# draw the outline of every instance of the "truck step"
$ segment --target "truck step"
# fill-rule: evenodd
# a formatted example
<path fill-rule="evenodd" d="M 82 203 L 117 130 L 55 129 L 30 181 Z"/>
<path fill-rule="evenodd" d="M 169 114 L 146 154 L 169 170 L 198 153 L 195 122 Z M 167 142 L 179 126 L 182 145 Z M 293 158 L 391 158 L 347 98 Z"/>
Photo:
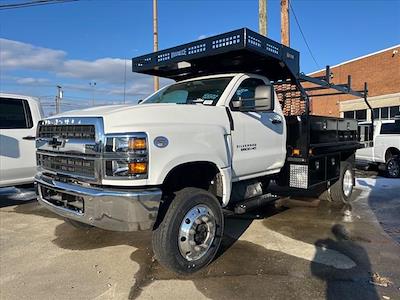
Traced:
<path fill-rule="evenodd" d="M 269 193 L 263 195 L 251 198 L 237 204 L 234 208 L 235 215 L 236 214 L 243 214 L 251 210 L 258 208 L 262 206 L 280 199 L 280 197 L 274 194 Z"/>

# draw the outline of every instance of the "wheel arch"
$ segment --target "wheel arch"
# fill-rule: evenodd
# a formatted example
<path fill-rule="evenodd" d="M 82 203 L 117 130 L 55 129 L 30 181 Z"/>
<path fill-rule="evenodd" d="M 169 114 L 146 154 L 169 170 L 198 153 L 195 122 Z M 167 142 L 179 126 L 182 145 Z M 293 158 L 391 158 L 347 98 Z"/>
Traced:
<path fill-rule="evenodd" d="M 164 176 L 161 187 L 164 195 L 170 194 L 186 187 L 195 187 L 210 191 L 217 197 L 222 205 L 226 206 L 229 201 L 231 189 L 231 167 L 221 167 L 215 162 L 208 160 L 199 160 L 197 161 L 190 161 L 182 162 L 169 169 Z"/>
<path fill-rule="evenodd" d="M 395 155 L 399 155 L 400 157 L 400 150 L 395 147 L 390 147 L 385 151 L 385 155 L 384 158 L 385 158 L 385 162 L 387 162 L 391 157 Z"/>

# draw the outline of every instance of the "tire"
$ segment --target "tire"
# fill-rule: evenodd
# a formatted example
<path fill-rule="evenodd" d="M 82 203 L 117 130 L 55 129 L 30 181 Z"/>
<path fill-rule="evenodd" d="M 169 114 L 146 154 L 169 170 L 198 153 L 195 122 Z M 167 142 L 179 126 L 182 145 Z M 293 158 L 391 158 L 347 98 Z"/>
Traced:
<path fill-rule="evenodd" d="M 387 177 L 392 178 L 396 178 L 400 177 L 400 158 L 397 156 L 391 156 L 387 161 L 385 165 L 385 172 Z"/>
<path fill-rule="evenodd" d="M 261 180 L 262 184 L 262 190 L 264 194 L 268 193 L 268 189 L 270 184 L 271 179 L 269 178 L 263 178 L 262 182 Z"/>
<path fill-rule="evenodd" d="M 176 193 L 165 214 L 159 225 L 153 232 L 152 241 L 155 257 L 161 265 L 179 274 L 186 274 L 193 273 L 208 265 L 214 258 L 220 245 L 223 234 L 224 222 L 223 214 L 220 204 L 215 196 L 209 192 L 198 188 L 184 188 Z"/>
<path fill-rule="evenodd" d="M 88 230 L 94 227 L 93 226 L 74 220 L 65 218 L 65 222 L 74 227 L 77 229 L 82 230 Z"/>
<path fill-rule="evenodd" d="M 340 174 L 339 178 L 328 190 L 329 197 L 331 202 L 333 206 L 338 207 L 342 207 L 346 205 L 350 204 L 353 189 L 354 177 L 354 173 L 353 166 L 350 162 L 346 161 L 342 161 L 340 164 Z"/>

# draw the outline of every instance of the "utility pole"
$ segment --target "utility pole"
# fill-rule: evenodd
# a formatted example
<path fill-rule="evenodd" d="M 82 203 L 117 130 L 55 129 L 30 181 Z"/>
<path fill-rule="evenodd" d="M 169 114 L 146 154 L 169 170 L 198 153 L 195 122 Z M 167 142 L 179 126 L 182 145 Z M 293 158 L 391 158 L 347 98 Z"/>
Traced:
<path fill-rule="evenodd" d="M 158 50 L 158 17 L 157 0 L 153 0 L 153 48 L 154 52 L 157 52 Z M 154 77 L 154 91 L 157 91 L 159 88 L 159 78 L 155 76 Z"/>
<path fill-rule="evenodd" d="M 63 97 L 63 93 L 62 88 L 60 85 L 57 85 L 57 94 L 55 98 L 56 110 L 56 114 L 59 114 L 60 113 L 60 109 L 61 101 Z"/>
<path fill-rule="evenodd" d="M 264 36 L 267 36 L 267 0 L 259 0 L 259 33 Z"/>
<path fill-rule="evenodd" d="M 92 107 L 94 107 L 95 103 L 94 93 L 95 93 L 96 82 L 95 81 L 91 81 L 90 83 L 89 81 L 89 84 L 92 88 Z"/>
<path fill-rule="evenodd" d="M 281 43 L 289 47 L 290 45 L 290 28 L 289 9 L 289 1 L 291 0 L 281 0 Z"/>

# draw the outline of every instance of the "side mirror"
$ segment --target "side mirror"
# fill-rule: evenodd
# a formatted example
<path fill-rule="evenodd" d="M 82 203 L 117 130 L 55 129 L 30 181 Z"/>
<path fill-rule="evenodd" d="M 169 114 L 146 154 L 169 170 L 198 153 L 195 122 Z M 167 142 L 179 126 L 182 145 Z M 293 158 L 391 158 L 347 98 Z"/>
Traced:
<path fill-rule="evenodd" d="M 240 106 L 240 110 L 243 111 L 247 112 L 252 111 L 266 111 L 271 110 L 273 109 L 274 91 L 273 87 L 270 83 L 269 85 L 261 85 L 256 87 L 255 92 L 255 97 L 253 98 L 243 99 L 239 102 L 243 102 Z"/>
<path fill-rule="evenodd" d="M 142 103 L 144 101 L 145 100 L 142 99 L 138 100 L 138 104 Z"/>
<path fill-rule="evenodd" d="M 232 100 L 232 103 L 231 101 L 233 108 L 238 109 L 240 109 L 242 106 L 242 100 Z"/>
<path fill-rule="evenodd" d="M 262 111 L 271 110 L 273 107 L 273 100 L 274 94 L 273 87 L 270 83 L 269 85 L 261 85 L 256 87 L 255 94 L 255 110 L 258 111 Z"/>

